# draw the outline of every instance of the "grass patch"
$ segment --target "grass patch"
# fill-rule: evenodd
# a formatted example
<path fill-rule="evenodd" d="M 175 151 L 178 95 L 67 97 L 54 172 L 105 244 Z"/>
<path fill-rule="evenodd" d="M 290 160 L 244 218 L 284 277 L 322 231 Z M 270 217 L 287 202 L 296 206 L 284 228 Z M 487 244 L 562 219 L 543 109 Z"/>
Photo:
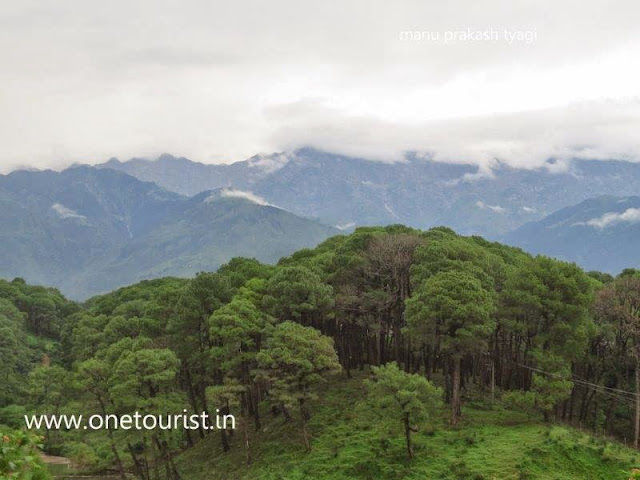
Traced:
<path fill-rule="evenodd" d="M 262 480 L 341 480 L 354 479 L 371 480 L 424 479 L 451 480 L 513 480 L 627 479 L 629 470 L 640 463 L 640 458 L 636 452 L 619 444 L 599 439 L 566 427 L 546 424 L 521 412 L 514 411 L 479 400 L 470 400 L 463 409 L 464 418 L 456 430 L 448 428 L 448 410 L 436 410 L 429 424 L 421 425 L 414 437 L 415 460 L 409 461 L 406 457 L 402 426 L 396 418 L 374 410 L 366 403 L 362 383 L 364 375 L 360 374 L 350 380 L 326 384 L 313 407 L 311 425 L 313 451 L 305 454 L 296 417 L 288 423 L 281 417 L 264 416 L 263 430 L 251 433 L 252 463 L 247 466 L 240 431 L 234 434 L 231 451 L 223 454 L 217 435 L 211 435 L 175 458 L 184 478 L 191 480 L 241 479 Z"/>

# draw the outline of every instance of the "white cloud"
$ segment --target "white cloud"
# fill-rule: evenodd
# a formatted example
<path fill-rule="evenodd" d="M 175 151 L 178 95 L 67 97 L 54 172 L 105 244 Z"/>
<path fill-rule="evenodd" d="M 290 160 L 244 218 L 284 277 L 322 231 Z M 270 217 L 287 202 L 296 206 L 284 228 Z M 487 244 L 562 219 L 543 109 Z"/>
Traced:
<path fill-rule="evenodd" d="M 286 154 L 282 153 L 277 153 L 270 155 L 257 155 L 249 159 L 248 165 L 254 168 L 258 168 L 268 173 L 272 173 L 282 168 L 290 161 L 290 157 Z"/>
<path fill-rule="evenodd" d="M 485 203 L 482 201 L 477 201 L 476 204 L 477 207 L 484 210 L 490 210 L 496 213 L 502 214 L 506 213 L 507 210 L 503 207 L 495 205 L 489 205 Z"/>
<path fill-rule="evenodd" d="M 621 213 L 611 212 L 607 213 L 600 217 L 592 219 L 586 222 L 578 223 L 583 225 L 587 225 L 595 228 L 602 229 L 622 223 L 632 223 L 630 224 L 640 223 L 640 208 L 630 208 Z"/>
<path fill-rule="evenodd" d="M 264 198 L 254 194 L 249 191 L 243 191 L 235 189 L 224 189 L 220 191 L 220 196 L 224 198 L 239 198 L 244 199 L 256 204 L 266 206 L 272 206 Z M 207 202 L 210 198 L 212 197 L 208 197 Z"/>
<path fill-rule="evenodd" d="M 56 203 L 51 206 L 51 208 L 60 218 L 64 219 L 71 218 L 78 219 L 86 221 L 86 216 L 81 215 L 74 210 L 64 206 L 63 204 Z"/>
<path fill-rule="evenodd" d="M 346 222 L 342 223 L 339 223 L 334 226 L 337 229 L 342 231 L 347 230 L 353 227 L 355 227 L 356 223 L 354 222 Z"/>
<path fill-rule="evenodd" d="M 406 150 L 432 155 L 435 160 L 491 165 L 497 160 L 529 168 L 542 164 L 549 156 L 640 159 L 640 62 L 640 31 L 637 27 L 640 5 L 636 0 L 620 0 L 613 9 L 608 0 L 586 0 L 580 3 L 541 0 L 505 10 L 502 0 L 446 2 L 363 0 L 311 3 L 294 0 L 215 2 L 188 0 L 181 2 L 124 2 L 28 0 L 2 3 L 0 15 L 0 43 L 13 46 L 0 50 L 0 172 L 21 165 L 46 167 L 137 156 L 148 157 L 167 151 L 207 163 L 220 163 L 307 145 L 331 151 L 387 161 L 400 160 Z M 535 30 L 537 39 L 531 45 L 481 42 L 445 45 L 399 41 L 399 31 L 467 29 L 500 28 Z"/>
<path fill-rule="evenodd" d="M 481 168 L 479 173 L 460 179 L 465 182 L 491 175 L 491 169 L 501 163 L 522 168 L 537 168 L 543 166 L 551 170 L 564 170 L 571 158 L 640 160 L 640 138 L 635 133 L 640 126 L 640 99 L 630 99 L 623 101 L 603 100 L 584 102 L 542 110 L 534 110 L 475 117 L 429 121 L 422 124 L 396 124 L 383 120 L 360 117 L 344 117 L 340 112 L 325 108 L 315 103 L 293 106 L 290 110 L 281 108 L 271 114 L 273 123 L 286 122 L 288 126 L 277 134 L 277 142 L 288 148 L 304 145 L 310 145 L 346 154 L 385 161 L 402 161 L 404 152 L 415 150 L 436 161 L 477 164 Z M 556 164 L 547 164 L 548 158 L 556 158 Z"/>

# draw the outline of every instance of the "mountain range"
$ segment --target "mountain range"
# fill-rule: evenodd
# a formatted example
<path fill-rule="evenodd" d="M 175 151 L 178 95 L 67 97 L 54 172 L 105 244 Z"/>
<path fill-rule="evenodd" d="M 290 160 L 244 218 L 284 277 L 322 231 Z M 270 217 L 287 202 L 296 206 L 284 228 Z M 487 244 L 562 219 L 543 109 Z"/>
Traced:
<path fill-rule="evenodd" d="M 114 170 L 80 166 L 59 172 L 47 171 L 34 172 L 18 171 L 0 177 L 0 235 L 2 247 L 0 258 L 0 276 L 7 278 L 22 277 L 30 282 L 56 286 L 71 298 L 80 299 L 144 279 L 170 275 L 189 276 L 201 271 L 211 271 L 235 256 L 249 256 L 270 263 L 300 248 L 313 246 L 339 231 L 331 227 L 300 217 L 231 189 L 218 189 L 187 197 Z"/>
<path fill-rule="evenodd" d="M 640 194 L 640 164 L 622 161 L 596 161 L 575 159 L 564 166 L 550 159 L 545 167 L 533 170 L 517 169 L 501 163 L 489 171 L 479 170 L 477 166 L 441 163 L 411 155 L 401 162 L 387 163 L 348 157 L 308 148 L 290 152 L 262 155 L 228 165 L 206 165 L 181 158 L 164 155 L 155 160 L 135 159 L 123 162 L 113 159 L 97 167 L 120 170 L 145 181 L 152 181 L 169 190 L 186 195 L 193 195 L 203 190 L 230 187 L 248 191 L 290 212 L 341 228 L 363 225 L 400 223 L 419 228 L 447 225 L 464 234 L 477 234 L 496 239 L 528 222 L 539 220 L 558 210 L 600 195 L 630 196 Z"/>
<path fill-rule="evenodd" d="M 533 253 L 541 253 L 577 263 L 586 268 L 615 273 L 627 267 L 640 267 L 640 165 L 628 162 L 574 160 L 563 168 L 551 161 L 543 169 L 527 170 L 501 165 L 487 172 L 470 165 L 445 164 L 409 155 L 404 162 L 382 163 L 305 148 L 291 152 L 257 156 L 229 165 L 208 165 L 166 155 L 154 160 L 134 159 L 123 162 L 113 159 L 95 167 L 80 165 L 61 171 L 17 171 L 0 177 L 0 278 L 24 277 L 29 282 L 56 286 L 71 298 L 80 299 L 140 280 L 168 275 L 189 276 L 199 271 L 213 270 L 234 256 L 249 256 L 270 263 L 300 248 L 315 245 L 326 238 L 361 225 L 401 223 L 423 229 L 438 225 L 446 225 L 463 234 L 476 234 L 515 245 Z"/>

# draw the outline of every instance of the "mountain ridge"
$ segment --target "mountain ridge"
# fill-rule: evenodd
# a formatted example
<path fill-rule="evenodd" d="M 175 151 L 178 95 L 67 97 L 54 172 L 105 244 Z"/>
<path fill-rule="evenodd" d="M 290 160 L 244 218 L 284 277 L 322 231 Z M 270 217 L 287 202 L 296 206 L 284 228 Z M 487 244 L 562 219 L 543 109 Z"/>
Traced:
<path fill-rule="evenodd" d="M 73 299 L 83 298 L 144 279 L 160 276 L 188 276 L 203 270 L 214 270 L 234 256 L 255 257 L 262 261 L 272 262 L 300 248 L 313 246 L 340 231 L 273 206 L 254 202 L 250 197 L 226 190 L 210 191 L 191 197 L 181 195 L 115 170 L 78 166 L 61 171 L 15 172 L 0 177 L 0 235 L 4 249 L 0 262 L 0 277 L 23 277 L 31 282 L 56 286 Z"/>
<path fill-rule="evenodd" d="M 153 180 L 171 191 L 194 194 L 204 186 L 236 188 L 249 191 L 298 215 L 317 219 L 325 224 L 362 226 L 401 223 L 417 228 L 428 228 L 445 223 L 463 234 L 476 234 L 496 239 L 530 221 L 539 220 L 558 209 L 576 204 L 588 198 L 603 194 L 632 195 L 640 191 L 640 164 L 618 160 L 603 161 L 574 159 L 563 167 L 551 159 L 545 167 L 533 170 L 519 169 L 500 162 L 489 172 L 469 164 L 448 164 L 409 155 L 405 162 L 387 163 L 335 154 L 309 148 L 303 148 L 296 151 L 257 156 L 229 165 L 200 165 L 187 159 L 163 155 L 160 163 L 137 159 L 112 165 L 142 179 Z M 180 175 L 167 173 L 172 169 L 181 170 Z"/>
<path fill-rule="evenodd" d="M 588 270 L 595 270 L 616 274 L 628 267 L 640 268 L 640 249 L 637 242 L 640 237 L 640 196 L 632 196 L 622 197 L 605 195 L 585 200 L 576 205 L 561 209 L 539 221 L 528 223 L 504 236 L 502 240 L 508 243 L 522 248 L 534 254 L 542 254 L 577 263 Z"/>

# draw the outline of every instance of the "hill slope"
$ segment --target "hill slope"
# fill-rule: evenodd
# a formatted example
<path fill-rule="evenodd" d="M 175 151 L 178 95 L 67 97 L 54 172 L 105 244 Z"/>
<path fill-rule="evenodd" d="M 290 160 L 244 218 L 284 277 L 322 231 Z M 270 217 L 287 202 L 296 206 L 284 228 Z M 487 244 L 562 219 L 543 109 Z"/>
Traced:
<path fill-rule="evenodd" d="M 169 192 L 155 185 L 113 170 L 78 167 L 60 172 L 16 172 L 0 178 L 0 235 L 4 250 L 0 258 L 0 276 L 7 278 L 23 277 L 30 282 L 57 286 L 71 298 L 83 298 L 143 279 L 167 275 L 192 275 L 201 270 L 214 270 L 234 256 L 250 256 L 269 263 L 302 247 L 313 246 L 339 231 L 271 206 L 256 203 L 242 193 L 225 191 L 210 192 L 191 198 Z"/>
<path fill-rule="evenodd" d="M 92 258 L 108 256 L 131 239 L 151 230 L 180 203 L 182 197 L 150 183 L 143 182 L 119 172 L 80 167 L 57 173 L 52 171 L 34 172 L 19 171 L 0 177 L 0 233 L 4 250 L 0 258 L 0 273 L 3 277 L 22 276 L 33 282 L 58 286 L 63 275 L 76 273 L 86 267 Z"/>
<path fill-rule="evenodd" d="M 637 245 L 640 234 L 640 197 L 623 197 L 601 196 L 561 210 L 537 222 L 528 223 L 503 238 L 505 242 L 521 247 L 532 253 L 543 254 L 578 263 L 588 270 L 598 270 L 611 273 L 618 273 L 623 269 L 629 267 L 640 267 L 640 250 Z"/>
<path fill-rule="evenodd" d="M 313 451 L 304 453 L 297 424 L 278 417 L 265 418 L 261 432 L 251 431 L 252 464 L 247 467 L 240 432 L 231 451 L 223 453 L 216 435 L 212 435 L 176 458 L 182 476 L 191 480 L 241 479 L 264 480 L 280 479 L 351 480 L 421 479 L 446 480 L 469 479 L 527 479 L 531 480 L 626 479 L 625 475 L 640 459 L 636 453 L 604 438 L 599 439 L 566 427 L 545 423 L 540 419 L 479 400 L 471 401 L 464 409 L 464 420 L 459 429 L 451 430 L 446 423 L 447 412 L 429 422 L 419 425 L 419 431 L 414 435 L 416 459 L 407 461 L 401 422 L 390 412 L 375 411 L 363 400 L 362 373 L 347 381 L 341 379 L 326 385 L 313 407 L 314 414 L 310 422 L 313 435 Z"/>

